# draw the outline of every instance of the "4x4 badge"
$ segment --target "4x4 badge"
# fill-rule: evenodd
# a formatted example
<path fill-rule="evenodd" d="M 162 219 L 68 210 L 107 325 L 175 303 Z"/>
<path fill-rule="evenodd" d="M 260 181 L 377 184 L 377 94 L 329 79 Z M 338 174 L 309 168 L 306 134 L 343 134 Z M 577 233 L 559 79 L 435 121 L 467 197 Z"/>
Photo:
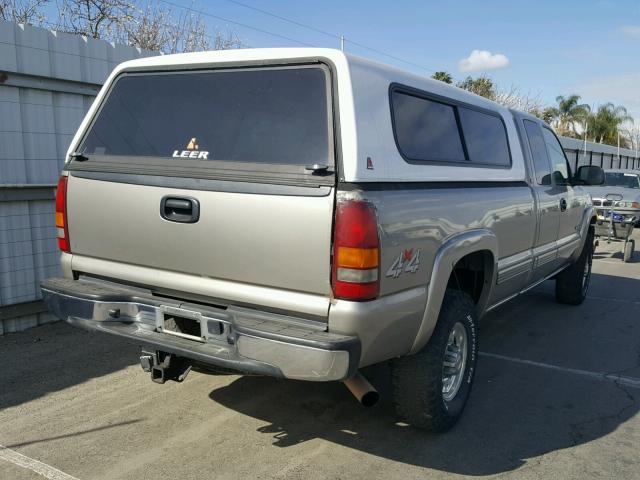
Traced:
<path fill-rule="evenodd" d="M 187 144 L 186 149 L 181 151 L 175 150 L 172 155 L 173 158 L 179 158 L 202 159 L 208 159 L 209 151 L 200 151 L 198 143 L 196 137 L 192 137 Z"/>
<path fill-rule="evenodd" d="M 409 249 L 401 252 L 386 273 L 386 277 L 397 278 L 404 273 L 416 273 L 420 266 L 420 249 Z"/>

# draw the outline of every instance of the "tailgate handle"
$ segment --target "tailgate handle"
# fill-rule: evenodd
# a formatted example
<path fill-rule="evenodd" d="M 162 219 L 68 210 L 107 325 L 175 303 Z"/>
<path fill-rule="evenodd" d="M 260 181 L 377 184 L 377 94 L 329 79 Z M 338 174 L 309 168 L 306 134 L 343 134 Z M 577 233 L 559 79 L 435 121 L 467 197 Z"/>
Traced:
<path fill-rule="evenodd" d="M 199 219 L 199 203 L 196 199 L 188 197 L 182 197 L 166 196 L 161 199 L 160 210 L 161 217 L 166 220 L 181 223 L 196 223 Z"/>

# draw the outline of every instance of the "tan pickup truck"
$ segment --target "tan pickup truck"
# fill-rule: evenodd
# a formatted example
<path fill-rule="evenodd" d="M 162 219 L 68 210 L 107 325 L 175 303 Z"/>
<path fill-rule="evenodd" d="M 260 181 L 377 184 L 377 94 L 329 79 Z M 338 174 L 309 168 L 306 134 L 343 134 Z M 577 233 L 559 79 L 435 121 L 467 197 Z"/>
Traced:
<path fill-rule="evenodd" d="M 197 53 L 146 58 L 123 63 L 110 76 L 73 139 L 57 191 L 56 218 L 64 277 L 45 281 L 41 289 L 51 311 L 75 326 L 119 335 L 142 345 L 141 363 L 155 381 L 182 380 L 190 369 L 260 374 L 310 381 L 344 381 L 365 404 L 373 403 L 377 394 L 357 370 L 378 362 L 391 362 L 398 417 L 416 426 L 441 431 L 451 428 L 462 412 L 472 384 L 478 349 L 478 320 L 486 312 L 547 279 L 555 279 L 558 301 L 578 305 L 585 296 L 592 268 L 594 210 L 581 185 L 602 183 L 603 173 L 599 167 L 582 167 L 574 174 L 553 131 L 541 121 L 443 83 L 330 49 L 262 49 Z"/>

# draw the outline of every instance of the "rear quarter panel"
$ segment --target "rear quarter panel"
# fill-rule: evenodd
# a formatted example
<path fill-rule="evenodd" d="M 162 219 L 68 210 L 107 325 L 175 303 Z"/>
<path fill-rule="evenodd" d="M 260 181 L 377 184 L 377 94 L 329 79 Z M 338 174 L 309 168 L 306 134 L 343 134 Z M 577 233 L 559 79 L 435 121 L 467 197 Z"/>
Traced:
<path fill-rule="evenodd" d="M 444 186 L 422 184 L 395 189 L 364 190 L 359 193 L 376 206 L 380 227 L 381 253 L 381 294 L 385 295 L 428 284 L 431 278 L 436 253 L 446 239 L 456 234 L 474 229 L 486 229 L 494 233 L 498 240 L 499 256 L 494 262 L 530 249 L 534 238 L 536 225 L 533 199 L 530 188 L 523 182 L 519 185 L 507 184 L 500 186 L 492 184 L 483 187 L 480 181 L 477 185 Z M 420 263 L 416 273 L 403 273 L 395 278 L 386 274 L 399 256 L 408 251 L 412 255 L 419 251 Z"/>
<path fill-rule="evenodd" d="M 381 248 L 380 258 L 381 298 L 371 302 L 351 302 L 337 301 L 331 306 L 329 324 L 330 328 L 345 333 L 357 333 L 363 342 L 361 365 L 375 363 L 406 354 L 426 342 L 435 324 L 437 312 L 433 315 L 427 313 L 428 292 L 442 289 L 430 287 L 436 256 L 449 239 L 455 244 L 460 233 L 487 232 L 498 240 L 495 268 L 500 259 L 530 251 L 535 234 L 536 224 L 532 191 L 525 182 L 518 184 L 495 185 L 478 183 L 474 185 L 398 184 L 340 185 L 337 198 L 363 199 L 372 203 L 377 210 Z M 494 298 L 504 298 L 523 287 L 529 272 L 524 272 L 521 276 L 500 285 L 493 284 L 493 274 L 486 280 Z M 419 264 L 415 273 L 405 272 L 398 276 L 386 275 L 394 263 L 406 253 L 409 258 L 419 253 Z M 455 253 L 462 256 L 468 247 L 464 246 Z M 436 304 L 442 299 L 436 294 L 433 299 Z M 447 282 L 448 278 L 439 278 L 437 282 Z"/>

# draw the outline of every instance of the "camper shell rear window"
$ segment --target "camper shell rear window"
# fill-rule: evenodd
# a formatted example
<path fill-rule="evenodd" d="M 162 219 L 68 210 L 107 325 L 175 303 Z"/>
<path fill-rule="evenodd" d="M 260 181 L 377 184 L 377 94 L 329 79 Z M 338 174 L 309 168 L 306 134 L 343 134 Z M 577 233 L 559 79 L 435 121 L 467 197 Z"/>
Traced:
<path fill-rule="evenodd" d="M 392 85 L 390 89 L 390 104 L 394 137 L 400 153 L 407 163 L 452 165 L 497 168 L 511 168 L 511 157 L 505 124 L 501 116 L 496 112 L 398 85 Z"/>
<path fill-rule="evenodd" d="M 321 64 L 251 68 L 234 68 L 192 71 L 126 72 L 116 79 L 76 151 L 84 156 L 83 169 L 107 169 L 106 164 L 119 171 L 128 167 L 140 173 L 162 174 L 160 170 L 179 175 L 182 170 L 195 174 L 217 169 L 279 172 L 284 171 L 304 172 L 307 165 L 327 165 L 331 170 L 335 163 L 334 154 L 329 68 Z"/>

